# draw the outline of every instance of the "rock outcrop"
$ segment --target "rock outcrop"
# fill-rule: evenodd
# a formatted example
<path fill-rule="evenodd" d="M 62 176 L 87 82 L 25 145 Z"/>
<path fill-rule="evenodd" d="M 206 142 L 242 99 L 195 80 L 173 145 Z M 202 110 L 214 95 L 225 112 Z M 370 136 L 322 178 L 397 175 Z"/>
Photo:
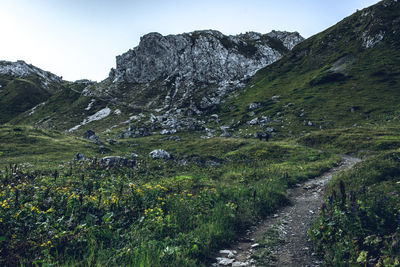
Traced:
<path fill-rule="evenodd" d="M 258 70 L 274 62 L 279 59 L 303 39 L 297 32 L 291 33 L 274 31 L 268 34 L 263 34 L 251 32 L 234 36 L 227 36 L 217 31 L 206 30 L 176 35 L 164 36 L 158 33 L 150 33 L 142 37 L 138 46 L 117 57 L 116 62 L 116 68 L 111 70 L 108 78 L 95 87 L 94 93 L 103 96 L 111 96 L 115 99 L 122 99 L 118 96 L 123 95 L 126 102 L 135 107 L 144 107 L 166 111 L 182 108 L 193 113 L 197 113 L 215 109 L 228 94 L 244 86 L 249 78 Z"/>

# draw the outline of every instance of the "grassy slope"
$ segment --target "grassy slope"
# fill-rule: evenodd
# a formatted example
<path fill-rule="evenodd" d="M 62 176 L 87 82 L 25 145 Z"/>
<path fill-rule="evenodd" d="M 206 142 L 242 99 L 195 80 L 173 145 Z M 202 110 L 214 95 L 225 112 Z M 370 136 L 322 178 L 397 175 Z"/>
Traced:
<path fill-rule="evenodd" d="M 310 231 L 310 235 L 315 245 L 316 249 L 324 259 L 326 266 L 345 266 L 350 265 L 367 266 L 400 266 L 400 207 L 399 203 L 400 189 L 400 154 L 399 150 L 380 153 L 359 164 L 352 171 L 335 176 L 330 186 L 330 197 L 326 200 L 323 211 Z"/>
<path fill-rule="evenodd" d="M 99 156 L 87 142 L 53 132 L 34 129 L 29 127 L 3 126 L 0 132 L 2 163 L 20 163 L 32 161 L 41 171 L 31 174 L 25 170 L 2 172 L 0 202 L 0 237 L 2 258 L 14 263 L 33 261 L 66 263 L 70 262 L 86 264 L 93 262 L 118 265 L 131 264 L 138 266 L 197 266 L 206 260 L 217 247 L 231 241 L 245 228 L 258 218 L 266 215 L 287 202 L 284 192 L 286 187 L 299 181 L 313 177 L 332 167 L 339 160 L 335 155 L 285 142 L 266 142 L 257 140 L 216 138 L 204 140 L 192 135 L 181 135 L 182 141 L 162 141 L 163 136 L 154 136 L 142 138 L 121 140 L 120 144 L 110 146 L 112 153 L 125 156 L 133 152 L 140 154 L 135 168 L 107 169 L 87 163 L 74 165 L 72 169 L 59 166 L 61 159 L 70 160 L 74 152 L 78 150 L 90 156 Z M 155 148 L 165 148 L 173 155 L 174 160 L 164 162 L 149 159 L 146 153 Z M 58 177 L 54 179 L 54 169 L 58 169 Z M 136 192 L 132 195 L 129 183 Z M 164 192 L 158 184 L 168 189 Z"/>
<path fill-rule="evenodd" d="M 10 164 L 15 164 L 28 163 L 32 164 L 37 168 L 41 168 L 54 167 L 66 161 L 70 161 L 76 153 L 81 152 L 89 156 L 101 156 L 98 152 L 98 148 L 94 145 L 85 140 L 65 135 L 55 131 L 49 131 L 40 129 L 36 129 L 29 126 L 2 125 L 0 128 L 0 160 L 1 158 L 0 166 L 4 167 Z"/>
<path fill-rule="evenodd" d="M 333 127 L 350 126 L 354 124 L 381 123 L 387 120 L 398 119 L 400 108 L 398 101 L 400 97 L 400 45 L 398 35 L 398 24 L 392 26 L 392 22 L 399 18 L 400 10 L 398 2 L 395 7 L 389 9 L 378 6 L 374 8 L 374 16 L 379 18 L 383 21 L 382 25 L 375 25 L 387 31 L 384 41 L 369 49 L 361 47 L 361 37 L 363 32 L 367 30 L 374 33 L 379 30 L 373 28 L 371 20 L 368 16 L 362 17 L 360 11 L 327 30 L 312 37 L 297 46 L 281 60 L 259 71 L 253 78 L 249 86 L 236 96 L 227 101 L 222 110 L 224 114 L 224 120 L 228 121 L 233 118 L 245 122 L 249 120 L 248 111 L 249 104 L 253 102 L 259 102 L 263 105 L 256 110 L 256 116 L 266 115 L 275 118 L 283 117 L 284 132 L 290 130 L 296 133 L 318 127 Z M 333 67 L 342 67 L 335 73 L 328 70 Z M 303 125 L 310 120 L 315 125 L 311 127 Z M 271 97 L 280 95 L 279 101 L 272 101 Z M 289 102 L 294 105 L 286 106 Z"/>
<path fill-rule="evenodd" d="M 82 135 L 86 130 L 90 129 L 102 131 L 119 123 L 127 120 L 131 111 L 124 106 L 118 106 L 97 97 L 85 96 L 80 93 L 87 85 L 80 83 L 65 83 L 61 89 L 53 95 L 49 97 L 44 105 L 39 107 L 35 110 L 34 114 L 30 115 L 26 112 L 19 115 L 13 118 L 10 123 L 18 125 L 25 124 L 38 126 L 50 129 L 54 129 L 63 131 L 68 130 L 73 127 L 80 124 L 83 120 L 100 110 L 106 107 L 111 108 L 112 112 L 109 116 L 99 121 L 95 121 L 76 130 L 75 135 Z M 117 109 L 121 110 L 122 114 L 119 115 L 112 113 Z M 96 100 L 91 104 L 91 108 L 87 110 L 88 105 L 93 101 L 91 100 Z"/>
<path fill-rule="evenodd" d="M 0 75 L 0 83 L 1 87 L 0 94 L 0 123 L 4 123 L 10 120 L 19 114 L 24 112 L 43 102 L 49 98 L 51 94 L 40 86 L 40 82 L 36 77 L 24 79 L 20 78 L 10 79 L 5 76 L 7 75 Z"/>

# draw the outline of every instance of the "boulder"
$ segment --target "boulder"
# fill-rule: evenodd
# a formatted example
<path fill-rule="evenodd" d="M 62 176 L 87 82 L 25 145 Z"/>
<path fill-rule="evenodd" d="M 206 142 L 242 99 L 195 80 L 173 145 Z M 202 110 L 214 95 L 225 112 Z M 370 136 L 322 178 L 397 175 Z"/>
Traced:
<path fill-rule="evenodd" d="M 250 103 L 248 108 L 249 110 L 253 110 L 258 108 L 262 105 L 259 103 Z"/>
<path fill-rule="evenodd" d="M 82 137 L 86 139 L 92 140 L 93 141 L 98 140 L 98 137 L 93 130 L 89 130 L 85 132 Z"/>
<path fill-rule="evenodd" d="M 86 158 L 83 154 L 79 152 L 80 153 L 78 153 L 74 156 L 73 161 L 79 161 L 87 159 Z"/>
<path fill-rule="evenodd" d="M 157 149 L 152 151 L 149 154 L 150 157 L 154 159 L 162 159 L 166 160 L 171 158 L 171 154 L 166 151 L 162 149 Z"/>

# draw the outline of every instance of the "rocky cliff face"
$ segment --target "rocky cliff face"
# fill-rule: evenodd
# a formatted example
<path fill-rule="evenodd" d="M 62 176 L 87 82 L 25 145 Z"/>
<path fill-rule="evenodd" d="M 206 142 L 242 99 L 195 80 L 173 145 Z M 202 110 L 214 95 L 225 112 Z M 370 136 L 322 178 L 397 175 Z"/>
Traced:
<path fill-rule="evenodd" d="M 246 80 L 258 70 L 274 62 L 279 59 L 303 39 L 298 33 L 280 32 L 274 31 L 268 34 L 263 34 L 251 32 L 234 36 L 227 36 L 217 31 L 207 30 L 175 35 L 162 36 L 158 33 L 150 33 L 142 37 L 139 45 L 133 49 L 117 57 L 116 69 L 112 69 L 108 78 L 95 88 L 96 94 L 117 96 L 123 94 L 130 105 L 165 110 L 184 108 L 190 108 L 195 113 L 209 109 L 213 109 L 229 93 L 236 90 L 244 85 Z"/>
<path fill-rule="evenodd" d="M 158 33 L 151 33 L 142 37 L 139 46 L 117 57 L 117 66 L 110 76 L 114 82 L 123 81 L 138 83 L 152 82 L 160 78 L 170 78 L 174 76 L 177 81 L 190 80 L 206 83 L 218 83 L 222 81 L 238 80 L 248 75 L 252 75 L 257 70 L 277 60 L 289 49 L 302 40 L 301 36 L 296 33 L 273 32 L 265 36 L 261 34 L 252 32 L 235 36 L 225 36 L 219 31 L 208 31 L 194 32 L 186 34 L 163 36 Z"/>

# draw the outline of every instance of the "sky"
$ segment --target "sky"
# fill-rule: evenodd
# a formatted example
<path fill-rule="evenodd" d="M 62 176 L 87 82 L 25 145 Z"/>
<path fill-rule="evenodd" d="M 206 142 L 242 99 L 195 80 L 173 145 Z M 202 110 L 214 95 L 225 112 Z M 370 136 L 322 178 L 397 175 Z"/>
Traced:
<path fill-rule="evenodd" d="M 377 0 L 229 0 L 90 0 L 0 0 L 0 60 L 16 61 L 21 60 L 62 77 L 66 80 L 90 79 L 96 81 L 100 81 L 106 78 L 111 68 L 115 66 L 115 57 L 138 45 L 141 37 L 150 32 L 158 32 L 165 35 L 208 29 L 218 30 L 225 34 L 232 35 L 252 31 L 267 33 L 273 30 L 298 31 L 303 37 L 307 38 L 331 26 L 360 9 L 367 7 L 378 2 Z"/>

